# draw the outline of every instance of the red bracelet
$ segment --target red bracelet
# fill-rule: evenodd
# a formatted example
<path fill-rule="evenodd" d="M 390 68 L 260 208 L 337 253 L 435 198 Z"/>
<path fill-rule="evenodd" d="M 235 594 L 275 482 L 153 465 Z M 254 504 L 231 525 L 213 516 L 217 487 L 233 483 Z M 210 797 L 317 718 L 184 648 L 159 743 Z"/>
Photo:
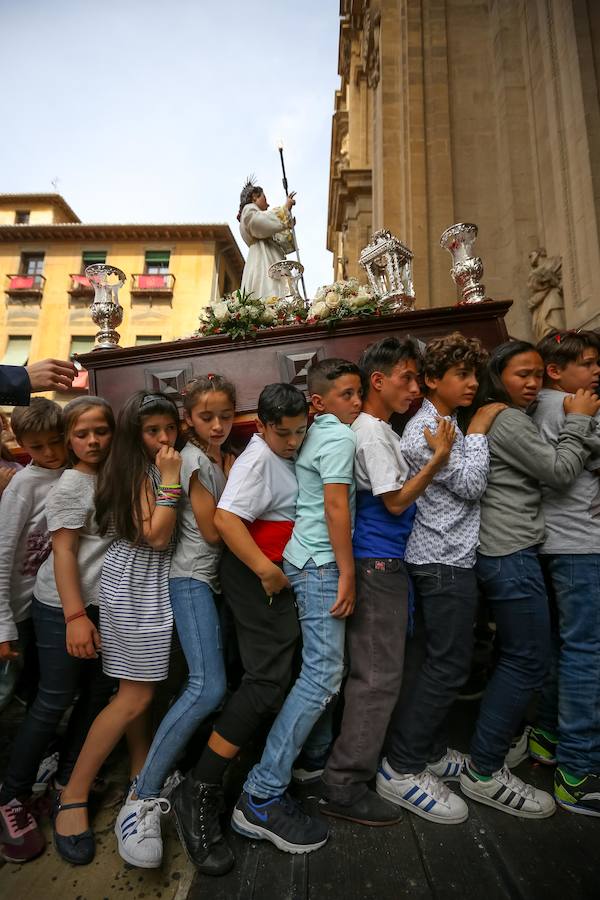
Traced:
<path fill-rule="evenodd" d="M 87 611 L 84 609 L 65 617 L 65 624 L 68 624 L 76 619 L 87 615 Z"/>

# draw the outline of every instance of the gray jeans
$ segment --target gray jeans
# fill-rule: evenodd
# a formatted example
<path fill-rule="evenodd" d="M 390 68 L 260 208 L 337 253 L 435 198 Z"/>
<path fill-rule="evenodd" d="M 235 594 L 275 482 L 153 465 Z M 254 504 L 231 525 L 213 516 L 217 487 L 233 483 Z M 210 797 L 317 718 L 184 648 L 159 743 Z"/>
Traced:
<path fill-rule="evenodd" d="M 334 802 L 353 803 L 366 792 L 368 783 L 375 775 L 391 714 L 397 701 L 401 685 L 408 614 L 408 579 L 404 563 L 398 559 L 356 559 L 356 579 L 357 601 L 355 611 L 347 620 L 346 636 L 349 670 L 344 692 L 344 710 L 340 733 L 335 743 L 323 776 L 327 796 Z"/>

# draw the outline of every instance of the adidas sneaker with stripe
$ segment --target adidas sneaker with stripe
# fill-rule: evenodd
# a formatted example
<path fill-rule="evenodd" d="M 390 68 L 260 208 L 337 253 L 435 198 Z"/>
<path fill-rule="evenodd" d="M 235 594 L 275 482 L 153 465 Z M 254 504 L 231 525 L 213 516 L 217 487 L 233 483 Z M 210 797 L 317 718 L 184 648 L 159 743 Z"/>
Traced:
<path fill-rule="evenodd" d="M 445 754 L 436 762 L 427 764 L 427 769 L 443 781 L 459 781 L 461 770 L 466 758 L 465 754 L 453 749 L 448 748 Z"/>
<path fill-rule="evenodd" d="M 527 818 L 545 818 L 553 815 L 556 809 L 555 801 L 550 794 L 525 783 L 511 772 L 506 765 L 483 781 L 471 768 L 466 760 L 460 778 L 460 786 L 463 793 L 471 799 L 496 808 L 510 815 Z"/>
<path fill-rule="evenodd" d="M 169 801 L 163 797 L 140 800 L 132 800 L 131 789 L 117 817 L 114 830 L 117 838 L 119 854 L 127 862 L 136 867 L 155 868 L 161 865 L 163 853 L 163 847 L 160 822 L 160 816 L 169 812 L 171 807 Z"/>
<path fill-rule="evenodd" d="M 383 759 L 376 780 L 376 790 L 379 795 L 395 804 L 403 807 L 422 818 L 441 824 L 458 824 L 468 819 L 468 806 L 462 798 L 448 789 L 441 779 L 428 768 L 418 774 L 403 774 L 395 772 L 386 759 Z"/>

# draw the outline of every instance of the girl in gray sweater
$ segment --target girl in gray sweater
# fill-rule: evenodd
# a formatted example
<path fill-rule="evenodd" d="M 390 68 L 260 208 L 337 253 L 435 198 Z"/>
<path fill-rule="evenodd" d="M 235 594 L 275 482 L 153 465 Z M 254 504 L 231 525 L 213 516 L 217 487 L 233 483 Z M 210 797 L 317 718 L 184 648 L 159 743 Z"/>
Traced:
<path fill-rule="evenodd" d="M 541 390 L 544 368 L 542 359 L 531 343 L 513 340 L 498 347 L 491 356 L 479 393 L 482 402 L 506 402 L 507 408 L 498 414 L 488 433 L 490 461 L 487 489 L 481 501 L 480 541 L 476 567 L 478 579 L 494 616 L 500 650 L 499 660 L 485 692 L 470 749 L 471 758 L 465 765 L 460 780 L 462 790 L 468 797 L 519 817 L 544 818 L 555 813 L 553 796 L 521 781 L 504 765 L 504 759 L 534 691 L 541 688 L 550 657 L 550 631 L 548 601 L 537 550 L 544 538 L 540 483 L 559 489 L 568 487 L 581 472 L 589 452 L 585 441 L 592 431 L 592 418 L 600 405 L 600 401 L 588 390 L 564 399 L 566 416 L 556 447 L 544 442 L 526 411 Z"/>

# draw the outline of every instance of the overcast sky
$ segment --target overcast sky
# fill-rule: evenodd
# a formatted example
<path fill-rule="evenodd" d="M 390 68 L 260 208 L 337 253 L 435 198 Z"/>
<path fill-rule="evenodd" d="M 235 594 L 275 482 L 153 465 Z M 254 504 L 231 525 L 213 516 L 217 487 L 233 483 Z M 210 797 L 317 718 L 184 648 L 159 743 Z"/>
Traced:
<path fill-rule="evenodd" d="M 309 294 L 332 277 L 332 257 L 325 249 L 331 121 L 336 87 L 339 1 L 331 0 L 125 0 L 0 0 L 0 82 L 3 86 L 0 96 L 0 192 L 48 192 L 57 176 L 57 188 L 84 222 L 228 222 L 245 253 L 236 220 L 240 190 L 247 174 L 255 173 L 273 205 L 283 199 L 277 142 L 284 141 L 290 188 L 298 190 L 297 233 Z"/>

